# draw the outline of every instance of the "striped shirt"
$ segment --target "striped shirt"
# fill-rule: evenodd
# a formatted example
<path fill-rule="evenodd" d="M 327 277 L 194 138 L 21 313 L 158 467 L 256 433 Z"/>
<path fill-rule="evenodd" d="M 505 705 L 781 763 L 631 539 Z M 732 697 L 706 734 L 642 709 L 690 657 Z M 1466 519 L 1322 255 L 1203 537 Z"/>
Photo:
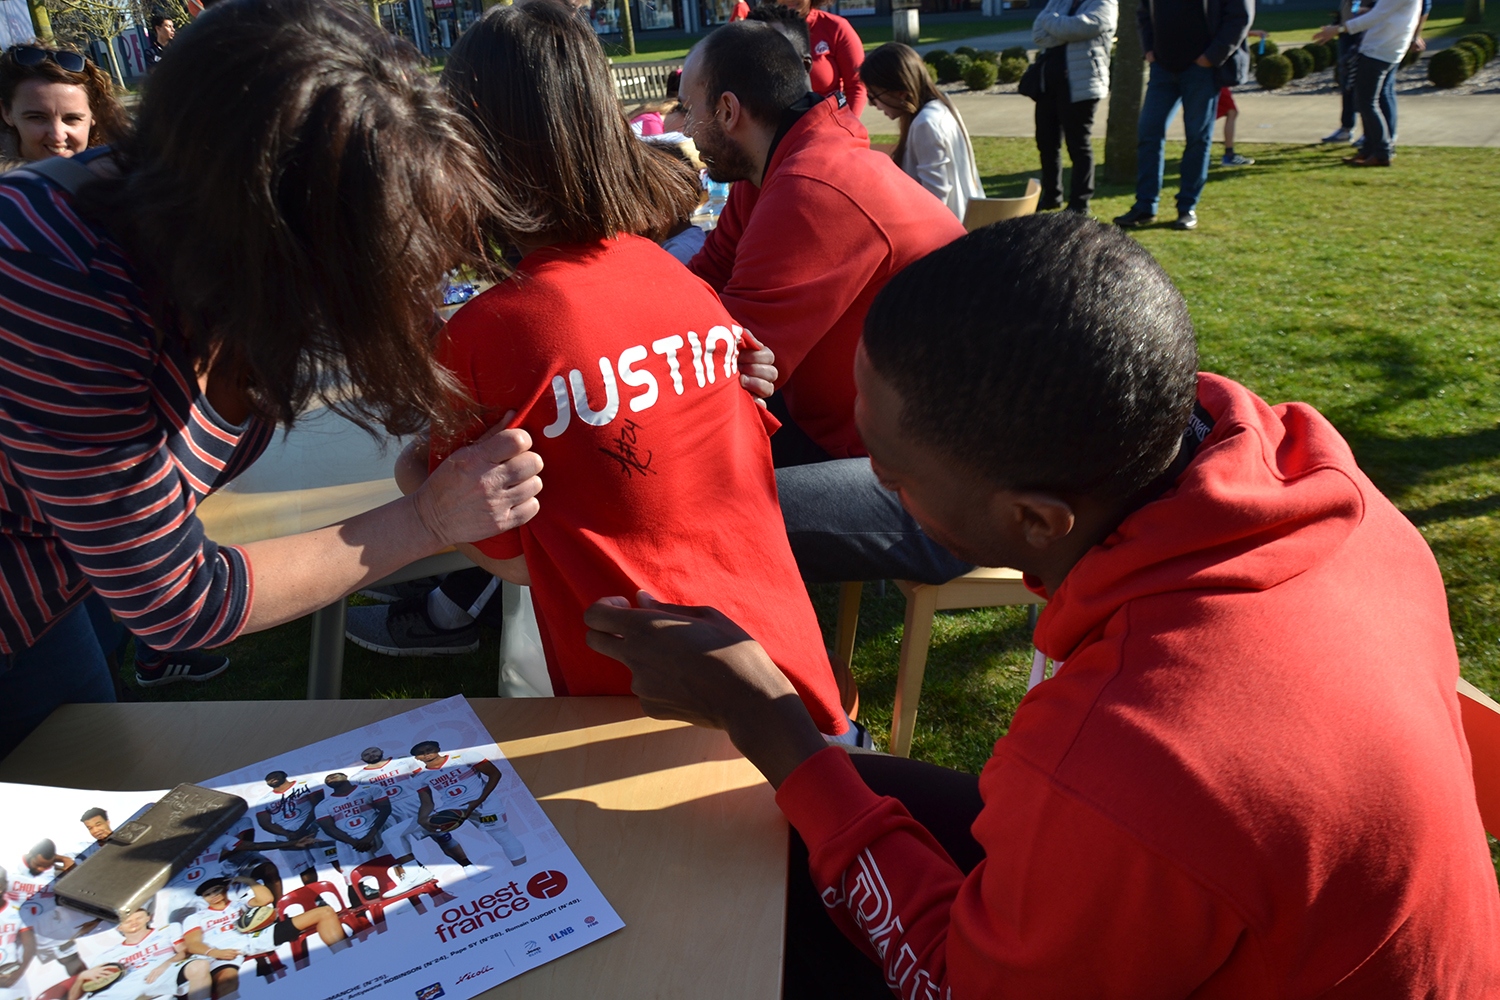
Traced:
<path fill-rule="evenodd" d="M 0 177 L 0 653 L 24 650 L 93 589 L 134 633 L 158 650 L 218 645 L 237 637 L 248 617 L 251 583 L 247 558 L 235 547 L 221 547 L 206 538 L 194 510 L 205 495 L 233 478 L 263 452 L 274 427 L 255 417 L 236 427 L 217 415 L 201 393 L 184 343 L 156 332 L 130 262 L 106 232 L 79 217 L 67 192 L 39 176 L 10 174 Z"/>

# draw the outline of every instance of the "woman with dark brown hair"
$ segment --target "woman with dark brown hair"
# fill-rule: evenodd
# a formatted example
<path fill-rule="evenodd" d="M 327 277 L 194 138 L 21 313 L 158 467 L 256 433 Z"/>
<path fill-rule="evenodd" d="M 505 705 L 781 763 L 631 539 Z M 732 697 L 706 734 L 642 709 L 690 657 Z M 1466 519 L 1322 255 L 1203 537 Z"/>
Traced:
<path fill-rule="evenodd" d="M 672 162 L 634 137 L 616 99 L 603 50 L 585 22 L 557 0 L 535 0 L 525 5 L 494 7 L 450 51 L 442 79 L 484 139 L 492 184 L 517 215 L 491 220 L 494 241 L 520 254 L 516 274 L 464 305 L 441 334 L 438 353 L 478 409 L 467 427 L 403 454 L 396 479 L 405 487 L 418 485 L 434 460 L 499 423 L 530 431 L 549 469 L 548 505 L 529 524 L 467 549 L 481 566 L 512 582 L 530 585 L 553 694 L 629 695 L 629 672 L 584 644 L 583 609 L 608 593 L 712 594 L 744 611 L 827 734 L 848 730 L 817 621 L 791 553 L 777 502 L 766 423 L 737 374 L 740 345 L 755 346 L 710 288 L 654 243 L 694 208 L 698 195 Z M 388 632 L 424 633 L 427 597 L 381 609 L 360 609 Z"/>
<path fill-rule="evenodd" d="M 135 135 L 122 146 L 34 164 L 0 177 L 0 586 L 0 755 L 62 702 L 114 700 L 107 662 L 111 613 L 150 647 L 169 650 L 208 647 L 300 617 L 427 554 L 514 527 L 535 513 L 539 463 L 522 432 L 499 433 L 454 456 L 415 494 L 318 531 L 237 546 L 208 541 L 194 512 L 199 502 L 259 457 L 277 424 L 288 426 L 315 401 L 398 435 L 417 431 L 441 410 L 451 380 L 433 363 L 430 341 L 445 271 L 465 262 L 484 267 L 479 221 L 505 218 L 491 202 L 472 131 L 436 89 L 411 49 L 378 28 L 363 8 L 325 0 L 234 0 L 213 7 L 180 34 L 145 85 Z"/>
<path fill-rule="evenodd" d="M 899 138 L 891 157 L 904 171 L 945 204 L 962 222 L 970 199 L 984 197 L 967 131 L 956 109 L 934 83 L 921 56 L 904 43 L 886 43 L 869 54 L 859 70 L 871 101 L 889 119 L 899 121 Z"/>
<path fill-rule="evenodd" d="M 5 143 L 0 143 L 0 160 L 38 161 L 53 156 L 71 157 L 89 147 L 120 142 L 128 132 L 126 116 L 115 95 L 115 86 L 108 75 L 80 53 L 65 49 L 49 49 L 37 43 L 13 45 L 0 54 L 0 117 L 5 127 Z"/>

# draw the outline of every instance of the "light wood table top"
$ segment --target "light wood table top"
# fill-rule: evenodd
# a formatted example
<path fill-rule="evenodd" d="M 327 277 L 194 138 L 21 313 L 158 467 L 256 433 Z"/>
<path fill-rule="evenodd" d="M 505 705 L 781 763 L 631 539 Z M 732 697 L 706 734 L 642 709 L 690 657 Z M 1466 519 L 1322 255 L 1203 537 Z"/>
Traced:
<path fill-rule="evenodd" d="M 492 1000 L 523 998 L 697 998 L 770 1000 L 780 996 L 788 830 L 767 784 L 721 733 L 645 718 L 633 698 L 556 698 L 552 699 L 471 699 L 471 704 L 542 807 L 626 923 L 624 930 L 481 995 Z M 375 701 L 167 703 L 63 706 L 0 764 L 0 780 L 110 790 L 152 789 L 201 780 L 416 707 L 425 701 Z"/>

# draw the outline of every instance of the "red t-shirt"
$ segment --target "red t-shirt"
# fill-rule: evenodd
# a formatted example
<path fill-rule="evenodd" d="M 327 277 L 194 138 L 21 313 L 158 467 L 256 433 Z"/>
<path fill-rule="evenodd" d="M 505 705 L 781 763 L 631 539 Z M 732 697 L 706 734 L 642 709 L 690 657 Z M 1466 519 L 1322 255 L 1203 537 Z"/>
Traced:
<path fill-rule="evenodd" d="M 811 90 L 826 97 L 842 90 L 856 118 L 862 113 L 867 103 L 867 91 L 858 73 L 864 58 L 863 45 L 856 31 L 846 19 L 823 10 L 811 9 L 807 17 L 812 58 L 809 74 Z"/>
<path fill-rule="evenodd" d="M 819 626 L 787 541 L 771 465 L 767 418 L 738 383 L 737 346 L 741 331 L 709 287 L 654 244 L 637 236 L 538 250 L 524 257 L 515 276 L 469 302 L 448 324 L 437 353 L 483 412 L 458 442 L 434 443 L 432 465 L 513 408 L 545 463 L 541 512 L 524 527 L 478 544 L 487 555 L 504 560 L 524 554 L 549 672 L 558 695 L 629 695 L 630 675 L 626 667 L 586 647 L 583 611 L 601 597 L 647 591 L 662 601 L 716 606 L 747 630 L 790 678 L 823 732 L 838 734 L 846 725 Z"/>

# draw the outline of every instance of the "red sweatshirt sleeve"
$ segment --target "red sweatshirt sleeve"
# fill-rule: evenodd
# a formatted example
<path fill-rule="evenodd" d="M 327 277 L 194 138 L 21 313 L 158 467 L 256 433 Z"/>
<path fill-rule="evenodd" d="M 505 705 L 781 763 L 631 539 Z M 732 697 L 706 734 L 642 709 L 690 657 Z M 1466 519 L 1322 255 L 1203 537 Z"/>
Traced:
<path fill-rule="evenodd" d="M 858 34 L 848 22 L 840 19 L 833 44 L 833 57 L 839 73 L 839 87 L 843 92 L 855 117 L 861 115 L 867 104 L 867 91 L 859 74 L 864 58 L 864 48 Z"/>
<path fill-rule="evenodd" d="M 1238 952 L 1248 951 L 1244 921 L 1209 889 L 1146 849 L 1134 838 L 1024 764 L 998 757 L 991 760 L 980 786 L 987 804 L 972 829 L 987 857 L 967 877 L 897 800 L 877 796 L 864 784 L 845 751 L 831 747 L 809 759 L 781 784 L 776 800 L 809 847 L 812 877 L 835 923 L 883 969 L 897 996 L 919 1000 L 1021 997 L 1093 998 L 1185 995 Z"/>
<path fill-rule="evenodd" d="M 732 275 L 720 290 L 721 299 L 732 316 L 775 352 L 780 385 L 786 383 L 803 359 L 867 289 L 871 279 L 892 257 L 889 241 L 853 199 L 822 179 L 791 175 L 760 191 L 753 221 L 741 234 L 734 254 Z"/>

